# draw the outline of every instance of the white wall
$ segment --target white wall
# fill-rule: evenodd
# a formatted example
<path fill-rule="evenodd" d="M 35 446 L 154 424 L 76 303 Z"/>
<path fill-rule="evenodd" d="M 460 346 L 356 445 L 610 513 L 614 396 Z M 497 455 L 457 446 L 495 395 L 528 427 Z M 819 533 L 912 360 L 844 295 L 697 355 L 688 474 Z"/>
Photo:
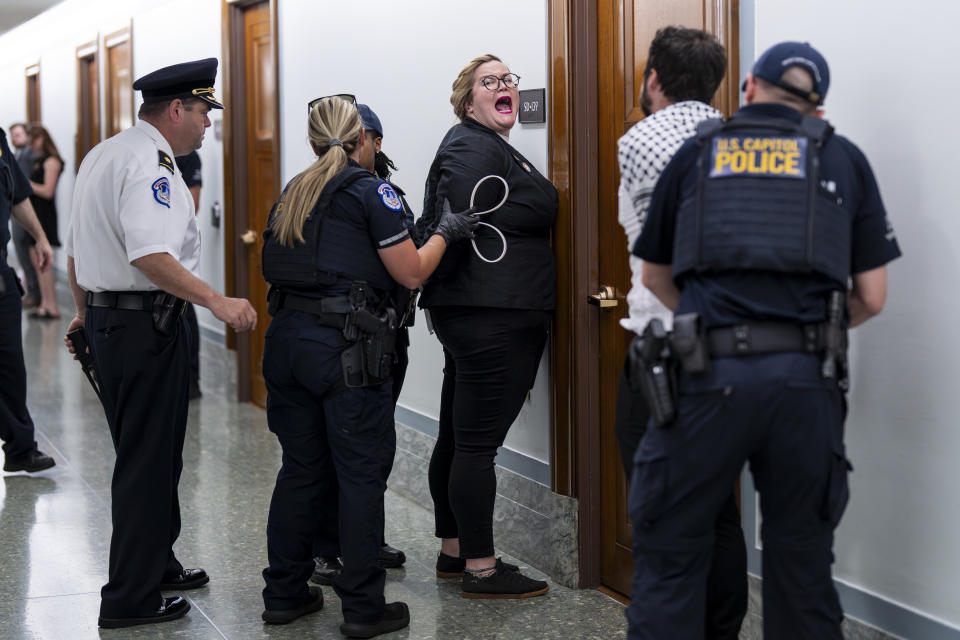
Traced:
<path fill-rule="evenodd" d="M 960 336 L 955 329 L 960 307 L 956 280 L 960 270 L 960 217 L 958 213 L 955 112 L 960 96 L 954 67 L 960 55 L 956 27 L 960 22 L 960 3 L 931 0 L 808 0 L 802 4 L 786 0 L 756 0 L 756 53 L 781 40 L 808 40 L 824 54 L 831 68 L 831 85 L 825 105 L 828 119 L 865 151 L 874 169 L 904 256 L 889 266 L 889 298 L 883 314 L 852 333 L 853 382 L 846 442 L 855 471 L 851 476 L 852 501 L 837 534 L 835 576 L 843 582 L 960 628 L 960 601 L 957 597 L 957 580 L 960 575 L 960 464 L 960 431 L 957 427 L 957 382 L 960 378 Z"/>
<path fill-rule="evenodd" d="M 288 181 L 313 160 L 306 138 L 306 104 L 311 98 L 343 92 L 352 93 L 376 112 L 384 128 L 383 149 L 400 167 L 392 179 L 407 191 L 407 199 L 418 215 L 422 207 L 424 181 L 440 140 L 456 120 L 449 102 L 451 84 L 462 67 L 474 56 L 493 52 L 521 77 L 520 89 L 546 87 L 547 67 L 546 1 L 491 0 L 480 4 L 434 0 L 368 0 L 362 3 L 321 3 L 281 0 L 278 12 L 280 40 L 280 87 L 282 107 L 283 180 Z M 437 339 L 427 334 L 421 313 L 412 332 L 411 362 L 400 404 L 433 418 L 438 417 L 443 358 Z M 507 447 L 549 464 L 549 380 L 545 357 L 533 392 L 507 439 Z M 541 171 L 546 174 L 547 142 L 546 125 L 518 125 L 511 132 L 511 143 Z"/>
<path fill-rule="evenodd" d="M 220 3 L 213 0 L 67 0 L 0 37 L 0 96 L 0 125 L 6 130 L 12 122 L 26 120 L 24 70 L 30 64 L 40 61 L 41 118 L 66 161 L 66 166 L 58 184 L 56 196 L 60 237 L 65 240 L 71 214 L 71 202 L 76 168 L 74 142 L 77 125 L 76 92 L 76 47 L 128 26 L 133 20 L 133 78 L 139 77 L 157 68 L 178 62 L 221 55 Z M 201 151 L 204 185 L 199 209 L 203 248 L 202 275 L 215 288 L 224 291 L 224 257 L 222 231 L 210 226 L 210 207 L 215 201 L 223 202 L 222 142 L 215 140 L 211 127 Z M 205 309 L 198 307 L 198 319 L 201 324 L 223 334 L 223 325 Z M 55 265 L 65 271 L 66 254 L 58 249 Z M 211 118 L 221 118 L 219 112 L 211 112 Z M 101 73 L 101 94 L 106 85 Z M 134 112 L 140 106 L 137 92 Z M 218 77 L 216 88 L 222 87 L 222 79 Z M 101 66 L 105 60 L 101 49 Z"/>

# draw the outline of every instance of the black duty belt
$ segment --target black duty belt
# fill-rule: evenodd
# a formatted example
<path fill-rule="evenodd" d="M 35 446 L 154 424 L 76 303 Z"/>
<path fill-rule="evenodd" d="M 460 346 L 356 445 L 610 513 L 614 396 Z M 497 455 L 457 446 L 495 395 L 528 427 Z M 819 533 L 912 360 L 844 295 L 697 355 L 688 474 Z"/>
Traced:
<path fill-rule="evenodd" d="M 347 296 L 323 298 L 321 299 L 298 295 L 287 292 L 278 292 L 281 297 L 277 305 L 277 310 L 284 309 L 289 309 L 312 314 L 322 325 L 344 330 L 346 321 L 346 314 L 353 310 Z"/>
<path fill-rule="evenodd" d="M 112 308 L 124 310 L 145 311 L 153 311 L 155 294 L 163 294 L 163 291 L 126 291 L 122 292 L 106 291 L 99 292 L 87 292 L 86 303 L 88 307 L 103 308 Z"/>
<path fill-rule="evenodd" d="M 783 352 L 820 353 L 825 347 L 824 330 L 827 324 L 815 324 L 803 325 L 780 323 L 753 323 L 707 330 L 707 342 L 711 357 L 731 357 Z"/>

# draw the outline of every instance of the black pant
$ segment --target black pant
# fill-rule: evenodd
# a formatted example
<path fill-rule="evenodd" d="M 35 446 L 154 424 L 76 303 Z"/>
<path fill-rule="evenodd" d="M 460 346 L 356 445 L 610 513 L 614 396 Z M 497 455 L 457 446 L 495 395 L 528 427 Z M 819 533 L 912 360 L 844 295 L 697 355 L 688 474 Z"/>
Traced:
<path fill-rule="evenodd" d="M 328 474 L 329 489 L 324 499 L 318 532 L 313 547 L 313 556 L 318 557 L 332 558 L 341 556 L 339 537 L 338 511 L 339 511 L 338 489 L 335 473 Z M 408 330 L 402 327 L 398 330 L 396 359 L 391 374 L 391 384 L 394 412 L 401 391 L 409 361 L 408 355 L 409 339 Z M 396 448 L 396 433 L 395 428 L 387 432 L 381 443 L 381 476 L 385 483 L 389 478 L 394 461 Z M 385 545 L 385 527 L 381 527 L 380 546 Z"/>
<path fill-rule="evenodd" d="M 744 538 L 734 494 L 731 493 L 716 519 L 714 543 L 707 585 L 706 600 L 705 638 L 709 640 L 736 640 L 748 605 L 748 588 L 746 576 L 746 552 Z M 624 471 L 629 483 L 633 470 L 633 457 L 646 431 L 649 418 L 649 409 L 641 393 L 632 391 L 627 381 L 627 365 L 626 361 L 619 380 L 615 422 L 615 430 Z"/>
<path fill-rule="evenodd" d="M 806 354 L 787 353 L 714 359 L 711 373 L 681 380 L 676 418 L 669 428 L 649 430 L 637 450 L 630 494 L 630 514 L 633 525 L 635 571 L 628 615 L 630 640 L 704 637 L 709 574 L 716 547 L 717 518 L 729 501 L 729 491 L 747 459 L 761 500 L 763 552 L 763 607 L 764 637 L 779 640 L 840 640 L 843 615 L 831 577 L 833 531 L 840 519 L 848 497 L 847 470 L 843 441 L 844 400 L 835 381 L 822 379 L 819 358 Z"/>
<path fill-rule="evenodd" d="M 0 426 L 0 438 L 4 443 L 2 447 L 6 457 L 22 456 L 36 449 L 34 425 L 26 405 L 26 376 L 22 345 L 21 313 L 22 305 L 14 271 L 6 264 L 5 260 L 0 259 L 0 274 L 3 284 L 3 291 L 0 295 Z"/>
<path fill-rule="evenodd" d="M 429 483 L 435 509 L 436 537 L 459 538 L 461 558 L 480 558 L 494 555 L 492 524 L 496 487 L 494 459 L 534 382 L 546 339 L 551 313 L 546 311 L 453 306 L 430 308 L 436 333 L 443 347 L 445 361 L 441 400 L 438 438 L 430 460 Z"/>
<path fill-rule="evenodd" d="M 344 569 L 334 582 L 334 589 L 341 599 L 344 618 L 347 622 L 376 622 L 383 617 L 385 571 L 376 565 L 383 522 L 383 495 L 386 487 L 382 474 L 383 460 L 388 452 L 388 436 L 394 429 L 390 383 L 329 393 L 342 376 L 341 353 L 348 346 L 340 330 L 319 325 L 310 314 L 282 309 L 273 319 L 267 331 L 262 369 L 267 388 L 267 417 L 270 430 L 275 433 L 282 447 L 282 462 L 271 502 L 267 528 L 268 568 L 262 571 L 266 584 L 262 594 L 266 608 L 278 610 L 295 608 L 309 597 L 307 582 L 313 570 L 312 552 L 324 510 L 323 502 L 334 479 L 339 489 L 337 522 Z"/>
<path fill-rule="evenodd" d="M 189 382 L 191 391 L 199 385 L 199 361 L 200 339 L 199 329 L 197 317 L 193 303 L 187 303 L 184 314 L 190 327 L 191 333 L 191 338 L 189 346 L 190 359 L 189 376 Z"/>
<path fill-rule="evenodd" d="M 182 316 L 169 336 L 154 330 L 151 312 L 87 307 L 85 330 L 99 377 L 106 415 L 116 452 L 116 459 L 111 486 L 113 532 L 111 541 L 108 583 L 101 590 L 101 616 L 113 618 L 143 616 L 157 609 L 162 602 L 158 586 L 164 577 L 183 571 L 171 548 L 179 535 L 181 523 L 177 488 L 182 468 L 182 453 L 187 421 L 187 381 L 189 328 Z"/>

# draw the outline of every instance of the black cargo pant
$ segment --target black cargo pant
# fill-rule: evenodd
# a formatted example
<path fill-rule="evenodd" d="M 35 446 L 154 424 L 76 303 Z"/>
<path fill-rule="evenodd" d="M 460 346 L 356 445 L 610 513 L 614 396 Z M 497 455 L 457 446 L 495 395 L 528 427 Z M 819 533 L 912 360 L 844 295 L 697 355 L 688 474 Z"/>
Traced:
<path fill-rule="evenodd" d="M 630 640 L 674 638 L 696 639 L 705 637 L 707 578 L 712 562 L 717 518 L 745 461 L 749 462 L 761 502 L 763 553 L 763 605 L 764 637 L 773 640 L 842 640 L 840 626 L 843 615 L 831 576 L 833 532 L 846 506 L 848 465 L 843 446 L 844 398 L 835 381 L 821 378 L 819 357 L 807 354 L 783 353 L 716 359 L 710 374 L 681 380 L 677 418 L 669 428 L 649 430 L 637 450 L 630 494 L 630 514 L 633 524 L 635 570 L 628 616 Z"/>
<path fill-rule="evenodd" d="M 26 405 L 26 375 L 23 352 L 21 319 L 22 303 L 14 272 L 3 257 L 0 261 L 0 277 L 3 283 L 3 291 L 0 295 L 0 426 L 0 437 L 3 441 L 3 450 L 6 457 L 14 457 L 28 454 L 36 448 L 34 424 Z"/>

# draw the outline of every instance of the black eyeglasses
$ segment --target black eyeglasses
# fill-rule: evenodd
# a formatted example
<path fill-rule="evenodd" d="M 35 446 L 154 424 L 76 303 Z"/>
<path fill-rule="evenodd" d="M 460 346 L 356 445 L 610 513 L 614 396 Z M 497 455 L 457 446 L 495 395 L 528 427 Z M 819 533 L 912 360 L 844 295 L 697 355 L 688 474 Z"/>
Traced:
<path fill-rule="evenodd" d="M 498 77 L 494 75 L 489 75 L 481 77 L 480 80 L 481 84 L 487 89 L 491 91 L 495 91 L 499 89 L 501 81 L 507 89 L 518 87 L 520 77 L 513 73 L 508 73 Z"/>
<path fill-rule="evenodd" d="M 308 113 L 312 111 L 313 107 L 323 100 L 329 98 L 338 98 L 356 106 L 357 103 L 355 95 L 342 93 L 344 94 L 335 94 L 314 99 L 308 102 Z"/>

